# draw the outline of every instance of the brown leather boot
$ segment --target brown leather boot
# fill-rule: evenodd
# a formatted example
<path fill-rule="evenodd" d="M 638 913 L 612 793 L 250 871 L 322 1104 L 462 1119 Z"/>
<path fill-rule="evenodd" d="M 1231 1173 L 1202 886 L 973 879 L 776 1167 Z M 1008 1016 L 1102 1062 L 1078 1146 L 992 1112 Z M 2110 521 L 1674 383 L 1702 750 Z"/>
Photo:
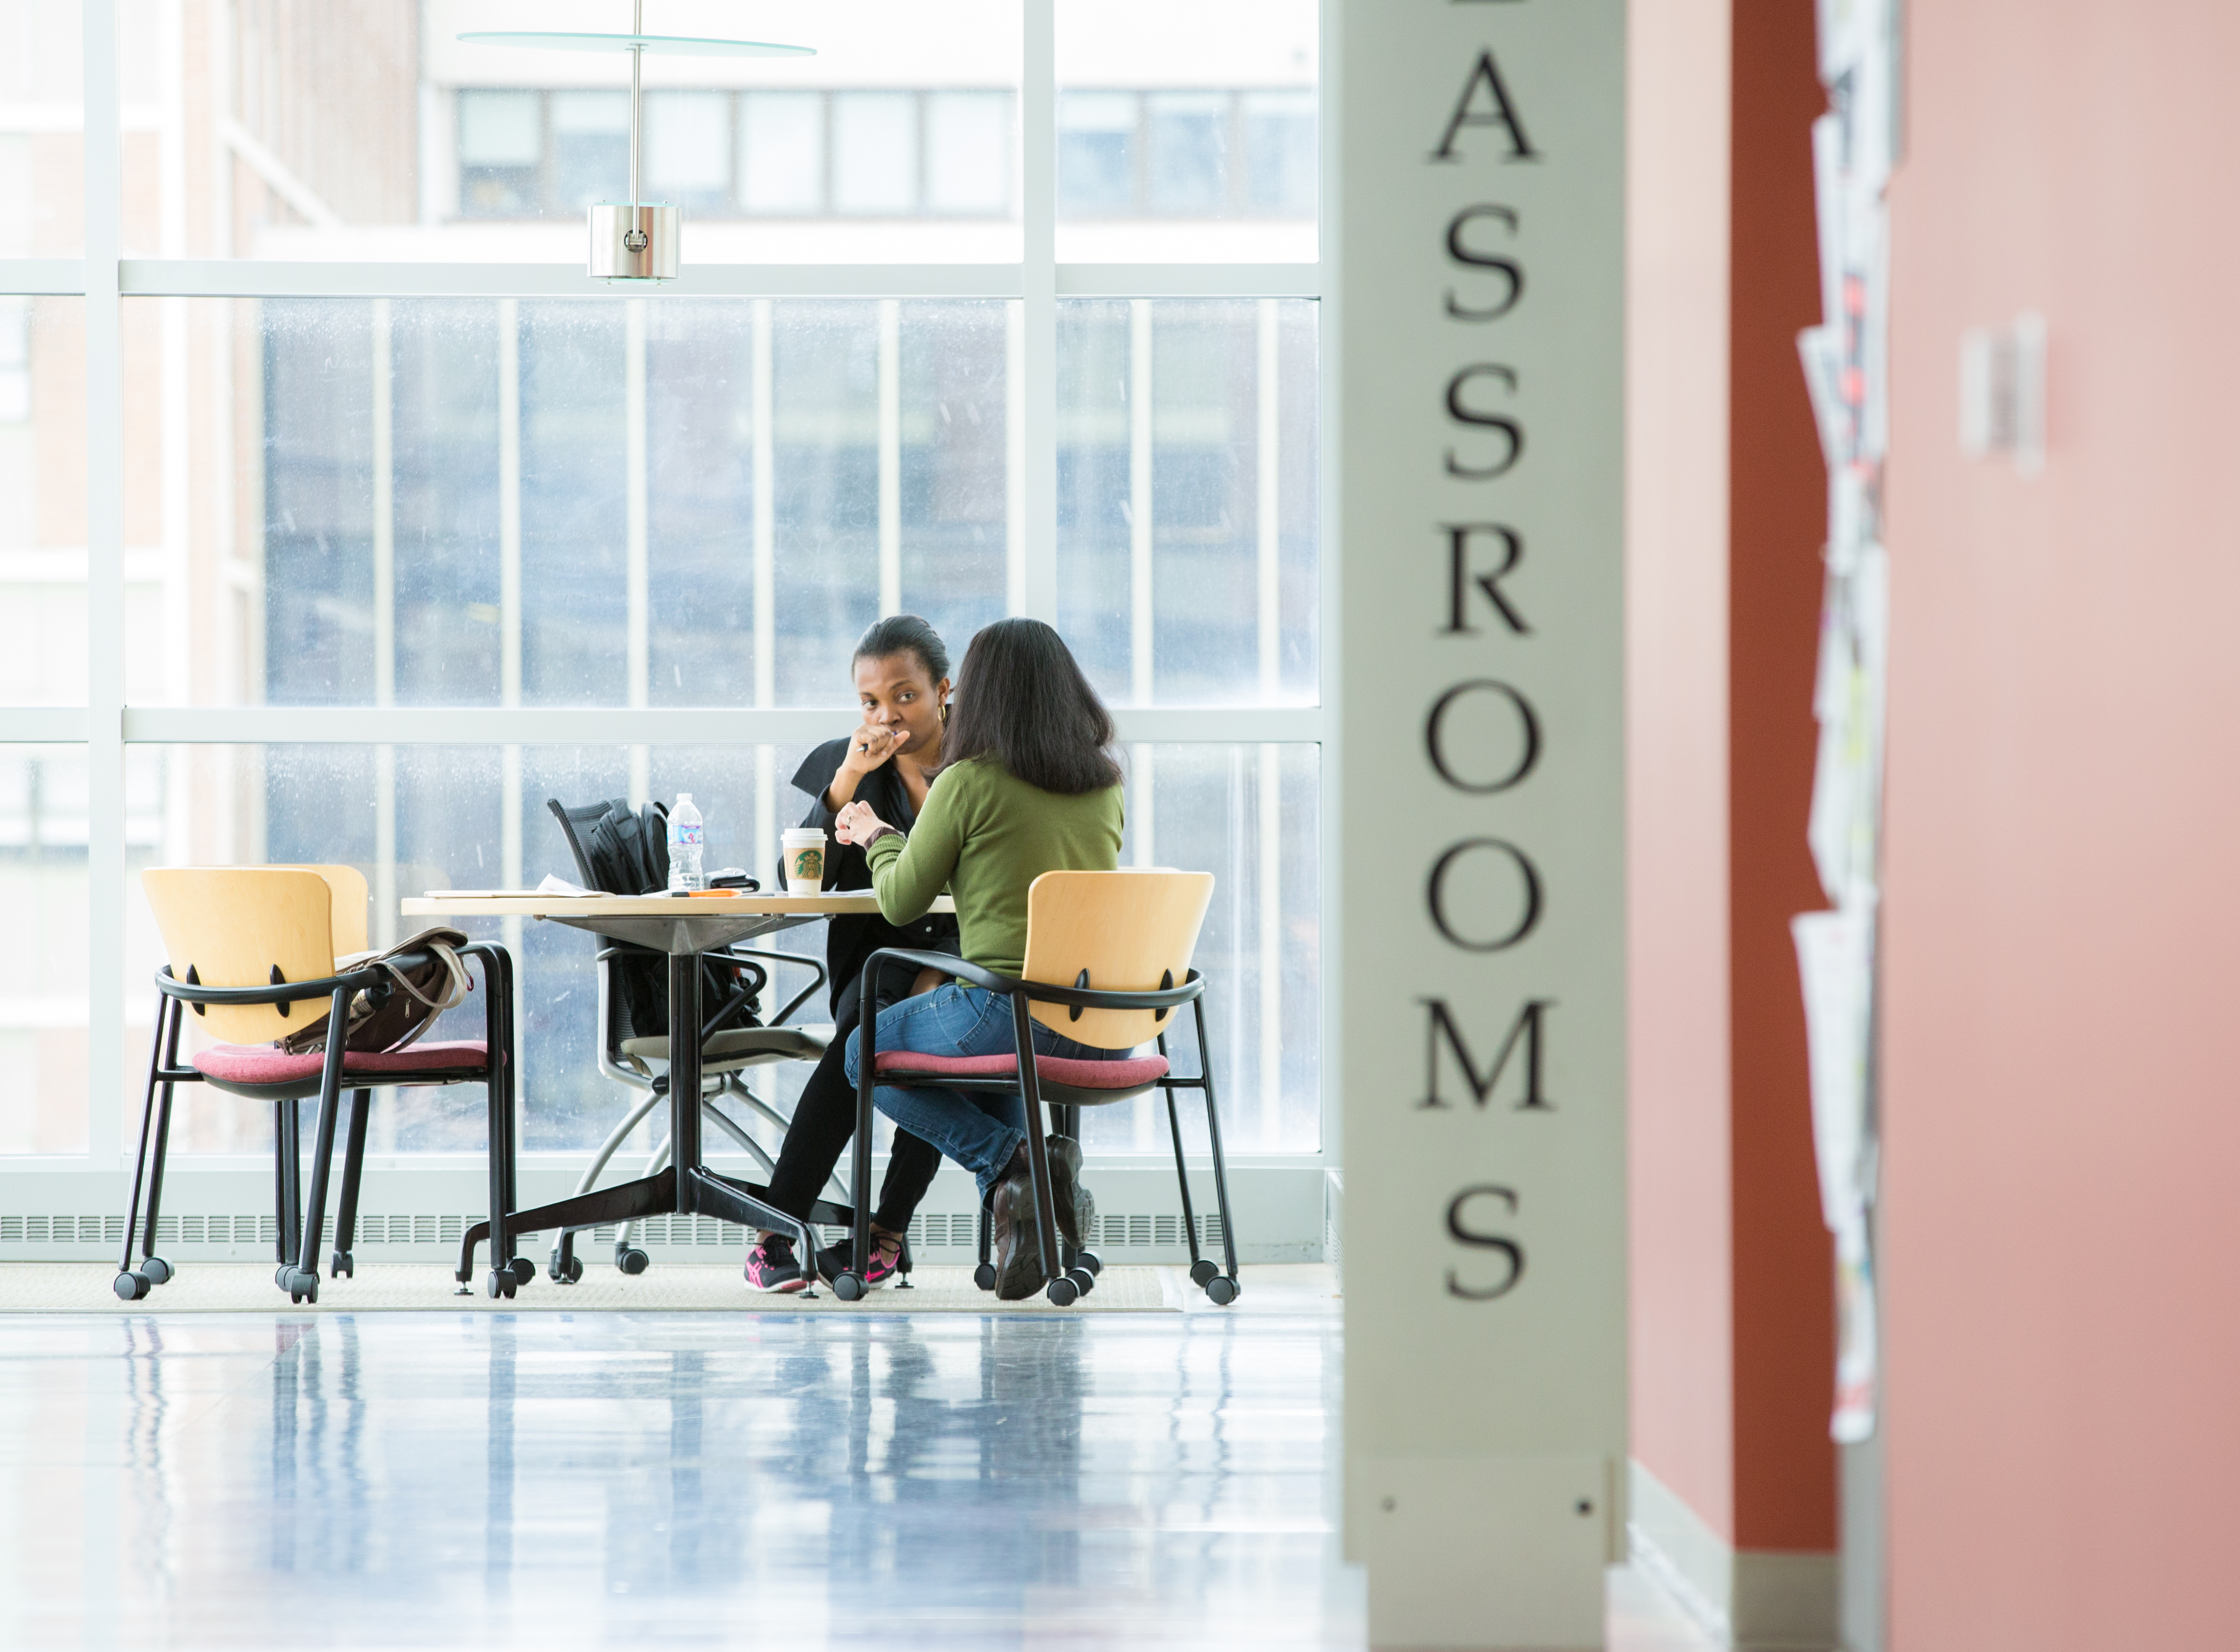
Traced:
<path fill-rule="evenodd" d="M 997 1294 L 1001 1300 L 1016 1301 L 1030 1297 L 1043 1288 L 1045 1281 L 1032 1188 L 1025 1147 L 1023 1142 L 990 1195 L 995 1262 L 997 1271 Z"/>

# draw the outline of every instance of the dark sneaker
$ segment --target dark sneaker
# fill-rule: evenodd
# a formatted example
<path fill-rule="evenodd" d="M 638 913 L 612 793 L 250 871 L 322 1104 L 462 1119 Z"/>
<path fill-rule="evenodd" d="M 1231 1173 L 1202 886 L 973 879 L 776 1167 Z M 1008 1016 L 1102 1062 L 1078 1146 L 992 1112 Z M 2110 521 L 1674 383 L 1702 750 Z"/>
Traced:
<path fill-rule="evenodd" d="M 900 1249 L 899 1242 L 883 1242 L 883 1236 L 873 1235 L 870 1265 L 862 1276 L 867 1286 L 878 1287 L 890 1284 L 899 1275 Z M 828 1282 L 835 1281 L 839 1274 L 850 1270 L 852 1260 L 852 1236 L 817 1254 L 817 1271 Z"/>
<path fill-rule="evenodd" d="M 751 1288 L 762 1291 L 790 1294 L 802 1291 L 810 1282 L 797 1261 L 791 1239 L 776 1235 L 755 1245 L 744 1266 L 744 1277 Z"/>

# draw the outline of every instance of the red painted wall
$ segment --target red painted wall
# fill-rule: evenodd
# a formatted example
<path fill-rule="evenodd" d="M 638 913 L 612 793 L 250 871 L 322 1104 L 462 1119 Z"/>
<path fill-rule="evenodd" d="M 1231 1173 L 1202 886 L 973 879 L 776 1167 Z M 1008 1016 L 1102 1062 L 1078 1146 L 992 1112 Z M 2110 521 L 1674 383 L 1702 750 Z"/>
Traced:
<path fill-rule="evenodd" d="M 1826 483 L 1796 355 L 1794 333 L 1819 318 L 1808 128 L 1820 109 L 1810 5 L 1773 1 L 1673 0 L 1631 12 L 1629 373 L 1629 763 L 1634 1455 L 1727 1542 L 1749 1550 L 1824 1552 L 1836 1544 L 1834 1455 L 1826 1434 L 1833 1360 L 1830 1263 L 1813 1173 L 1803 1030 L 1789 918 L 1822 903 L 1803 838 L 1816 740 L 1810 707 Z"/>
<path fill-rule="evenodd" d="M 1836 1545 L 1836 1453 L 1827 1434 L 1834 1360 L 1832 1249 L 1820 1209 L 1811 1133 L 1804 1021 L 1790 918 L 1825 904 L 1805 838 L 1818 733 L 1812 714 L 1827 509 L 1826 473 L 1795 345 L 1796 332 L 1822 319 L 1809 128 L 1826 105 L 1817 78 L 1813 7 L 1790 0 L 1737 0 L 1732 45 L 1729 614 L 1730 921 L 1736 1544 L 1749 1550 L 1832 1550 Z"/>
<path fill-rule="evenodd" d="M 1943 0 L 1908 8 L 1907 152 L 1893 189 L 1893 406 L 1887 502 L 1894 601 L 1886 865 L 1883 1210 L 1890 1615 L 1896 1652 L 2070 1652 L 2231 1645 L 2232 1488 L 2240 1482 L 2240 1316 L 2235 936 L 2239 931 L 2240 530 L 2231 500 L 2240 337 L 2231 321 L 2240 231 L 2227 184 L 2240 144 L 2240 7 L 2170 0 L 2113 10 L 2078 0 Z M 2050 323 L 2049 463 L 2035 480 L 1958 454 L 1955 416 L 1960 331 L 2030 308 Z"/>

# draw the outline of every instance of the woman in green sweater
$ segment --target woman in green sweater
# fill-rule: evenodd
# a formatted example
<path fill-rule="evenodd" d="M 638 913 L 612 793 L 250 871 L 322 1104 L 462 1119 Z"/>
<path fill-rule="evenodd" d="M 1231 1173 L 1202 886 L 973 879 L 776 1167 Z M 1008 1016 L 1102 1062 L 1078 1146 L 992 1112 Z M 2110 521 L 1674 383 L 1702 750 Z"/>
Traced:
<path fill-rule="evenodd" d="M 946 887 L 955 898 L 962 957 L 1008 977 L 1023 974 L 1030 885 L 1045 871 L 1117 868 L 1124 820 L 1121 770 L 1111 754 L 1113 722 L 1057 633 L 1042 622 L 1017 617 L 991 624 L 974 636 L 959 673 L 940 769 L 907 836 L 858 801 L 840 811 L 835 835 L 863 848 L 883 917 L 898 926 L 921 918 Z M 1027 1169 L 1023 1098 L 926 1088 L 876 1088 L 877 1109 L 972 1172 L 994 1213 L 1000 1296 L 1015 1300 L 1037 1291 L 1044 1281 Z M 1010 1003 L 983 989 L 953 982 L 878 1012 L 875 1047 L 949 1057 L 1010 1054 L 1016 1049 Z M 1059 1136 L 1050 1141 L 1055 1202 L 1066 1242 L 1078 1246 L 1079 1144 Z M 1034 1023 L 1037 1052 L 1075 1058 L 1115 1058 L 1127 1052 L 1087 1047 Z M 858 1080 L 860 1044 L 850 1038 L 844 1058 L 850 1083 Z"/>

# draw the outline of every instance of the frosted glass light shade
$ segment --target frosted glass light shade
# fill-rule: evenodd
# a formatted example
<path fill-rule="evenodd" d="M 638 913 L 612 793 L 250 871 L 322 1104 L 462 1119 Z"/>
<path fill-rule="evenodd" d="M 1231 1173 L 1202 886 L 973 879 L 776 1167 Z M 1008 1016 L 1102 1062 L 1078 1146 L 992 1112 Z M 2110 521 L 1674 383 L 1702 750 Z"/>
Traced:
<path fill-rule="evenodd" d="M 803 57 L 816 55 L 814 48 L 790 44 L 716 38 L 552 31 L 468 31 L 456 37 L 461 43 L 591 52 L 641 50 L 650 55 L 768 57 Z"/>

